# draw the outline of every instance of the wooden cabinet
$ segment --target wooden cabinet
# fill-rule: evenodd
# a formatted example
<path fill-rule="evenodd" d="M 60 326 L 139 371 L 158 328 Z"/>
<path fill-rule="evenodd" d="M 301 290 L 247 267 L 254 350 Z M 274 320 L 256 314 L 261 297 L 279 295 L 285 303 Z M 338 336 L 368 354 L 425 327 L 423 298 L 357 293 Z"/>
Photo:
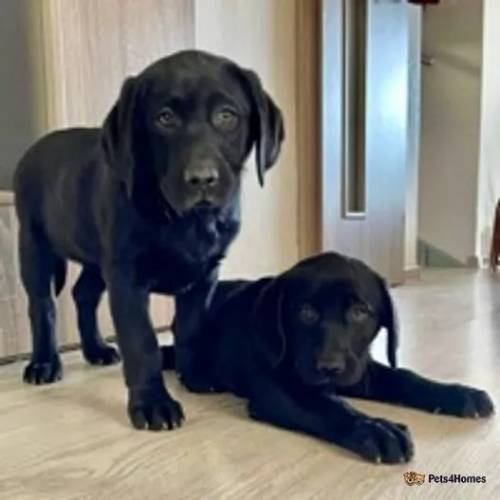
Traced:
<path fill-rule="evenodd" d="M 6 358 L 20 353 L 29 352 L 30 346 L 26 298 L 19 279 L 17 252 L 17 220 L 12 202 L 13 198 L 10 193 L 0 192 L 0 317 L 0 358 Z"/>

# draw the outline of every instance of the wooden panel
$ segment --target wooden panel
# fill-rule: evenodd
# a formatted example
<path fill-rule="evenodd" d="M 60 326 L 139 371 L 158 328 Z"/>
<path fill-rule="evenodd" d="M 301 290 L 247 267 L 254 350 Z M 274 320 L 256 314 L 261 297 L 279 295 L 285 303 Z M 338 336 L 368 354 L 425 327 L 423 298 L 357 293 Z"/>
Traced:
<path fill-rule="evenodd" d="M 297 15 L 296 38 L 296 70 L 297 144 L 298 190 L 298 226 L 299 248 L 300 258 L 320 251 L 320 154 L 320 39 L 321 17 L 321 0 L 296 0 Z"/>
<path fill-rule="evenodd" d="M 137 73 L 153 61 L 175 51 L 193 46 L 194 41 L 193 22 L 193 3 L 189 0 L 47 0 L 43 3 L 44 31 L 46 41 L 48 92 L 52 105 L 50 110 L 52 127 L 80 125 L 97 125 L 101 123 L 105 115 L 117 97 L 124 78 L 128 75 Z"/>
<path fill-rule="evenodd" d="M 47 128 L 51 129 L 80 125 L 99 126 L 118 95 L 121 85 L 126 76 L 138 73 L 153 61 L 175 51 L 193 47 L 194 41 L 193 1 L 186 0 L 46 0 L 38 3 L 43 27 L 47 104 Z M 65 332 L 64 341 L 73 342 L 78 341 L 74 308 L 70 295 L 70 290 L 78 275 L 79 265 L 70 265 L 68 276 L 68 284 L 61 297 L 60 318 L 61 330 Z M 169 324 L 172 314 L 171 299 L 153 297 L 151 307 L 152 318 L 155 326 L 162 327 Z M 101 325 L 105 334 L 112 334 L 113 330 L 106 299 L 100 307 Z"/>
<path fill-rule="evenodd" d="M 11 200 L 5 200 L 5 193 L 0 193 L 3 197 L 0 201 L 0 320 L 0 357 L 7 357 L 22 352 L 28 352 L 30 348 L 30 342 L 26 298 L 19 279 L 19 268 L 17 256 L 17 220 Z"/>

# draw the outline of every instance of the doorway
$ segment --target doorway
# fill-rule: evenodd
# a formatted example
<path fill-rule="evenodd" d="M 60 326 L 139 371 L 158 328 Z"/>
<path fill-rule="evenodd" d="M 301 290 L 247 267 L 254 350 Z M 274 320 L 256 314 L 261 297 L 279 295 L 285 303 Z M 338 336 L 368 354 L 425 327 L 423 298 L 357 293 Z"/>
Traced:
<path fill-rule="evenodd" d="M 480 259 L 476 252 L 476 246 L 481 124 L 481 82 L 483 19 L 483 1 L 479 0 L 473 2 L 466 0 L 444 0 L 438 5 L 426 7 L 423 14 L 422 35 L 423 64 L 422 69 L 422 115 L 421 154 L 419 174 L 418 221 L 419 260 L 422 265 L 440 267 L 479 267 Z"/>

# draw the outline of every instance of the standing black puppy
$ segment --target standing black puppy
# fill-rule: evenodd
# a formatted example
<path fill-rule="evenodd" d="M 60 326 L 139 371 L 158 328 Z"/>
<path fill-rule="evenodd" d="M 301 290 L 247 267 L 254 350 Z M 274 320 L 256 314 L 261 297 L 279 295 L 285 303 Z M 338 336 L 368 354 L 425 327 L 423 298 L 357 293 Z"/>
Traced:
<path fill-rule="evenodd" d="M 104 343 L 97 326 L 96 309 L 104 289 L 108 288 L 112 315 L 124 366 L 125 379 L 129 392 L 128 414 L 135 427 L 155 429 L 172 428 L 182 422 L 182 408 L 167 392 L 161 376 L 161 356 L 148 312 L 148 296 L 151 291 L 179 296 L 179 314 L 184 326 L 178 335 L 190 338 L 199 330 L 199 321 L 217 279 L 218 265 L 239 228 L 239 196 L 242 165 L 255 144 L 258 177 L 262 185 L 265 171 L 277 160 L 283 135 L 282 116 L 253 73 L 225 59 L 197 51 L 185 51 L 160 60 L 124 83 L 119 99 L 108 115 L 102 128 L 65 130 L 48 135 L 33 146 L 21 160 L 15 176 L 16 206 L 20 224 L 19 238 L 21 275 L 28 296 L 33 342 L 32 358 L 24 373 L 24 381 L 35 384 L 51 383 L 60 378 L 62 371 L 55 338 L 55 309 L 50 284 L 58 294 L 64 284 L 67 258 L 82 263 L 83 270 L 73 290 L 84 356 L 92 364 L 109 364 L 118 360 L 118 354 Z M 180 352 L 178 369 L 189 379 L 189 369 Z"/>
<path fill-rule="evenodd" d="M 396 369 L 397 330 L 392 302 L 384 281 L 362 262 L 333 253 L 327 253 L 303 261 L 275 278 L 265 278 L 255 282 L 231 281 L 219 283 L 205 327 L 197 345 L 200 366 L 205 362 L 206 385 L 217 391 L 229 391 L 249 400 L 248 408 L 250 416 L 288 429 L 302 431 L 337 444 L 371 461 L 391 463 L 406 462 L 413 456 L 413 445 L 407 428 L 403 425 L 363 414 L 340 399 L 340 394 L 404 405 L 432 412 L 465 417 L 486 417 L 493 413 L 493 405 L 488 395 L 483 391 L 455 384 L 444 384 L 428 380 L 408 370 Z M 372 360 L 369 353 L 369 346 L 381 328 L 387 329 L 389 367 Z M 174 367 L 174 347 L 164 349 L 164 368 Z"/>

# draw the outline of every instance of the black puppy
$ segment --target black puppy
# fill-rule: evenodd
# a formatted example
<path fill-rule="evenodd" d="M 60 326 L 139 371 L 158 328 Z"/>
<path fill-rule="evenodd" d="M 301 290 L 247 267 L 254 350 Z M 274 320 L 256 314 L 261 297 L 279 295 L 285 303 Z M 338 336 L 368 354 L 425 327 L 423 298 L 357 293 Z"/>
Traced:
<path fill-rule="evenodd" d="M 161 373 L 161 356 L 148 312 L 148 298 L 150 291 L 178 295 L 178 317 L 184 320 L 179 336 L 189 338 L 200 330 L 198 323 L 216 282 L 218 265 L 239 228 L 239 197 L 242 166 L 255 144 L 258 176 L 262 185 L 265 171 L 276 162 L 283 137 L 282 115 L 262 87 L 257 76 L 228 60 L 197 51 L 185 51 L 160 60 L 124 83 L 119 99 L 108 115 L 102 128 L 64 130 L 48 135 L 33 146 L 20 161 L 14 180 L 17 212 L 20 224 L 19 238 L 21 275 L 28 297 L 33 340 L 32 358 L 24 373 L 24 381 L 35 384 L 50 383 L 60 378 L 62 371 L 55 338 L 55 307 L 51 292 L 52 283 L 57 295 L 64 285 L 67 258 L 82 263 L 83 270 L 73 290 L 84 356 L 91 364 L 109 364 L 118 361 L 118 353 L 104 343 L 97 326 L 96 309 L 105 287 L 109 290 L 110 305 L 123 362 L 126 383 L 129 390 L 129 414 L 134 427 L 155 429 L 170 428 L 180 424 L 183 417 L 181 406 L 166 392 Z M 181 350 L 178 369 L 189 374 L 188 359 L 183 363 Z"/>
<path fill-rule="evenodd" d="M 302 431 L 337 444 L 373 462 L 397 463 L 409 461 L 413 454 L 413 445 L 407 428 L 403 425 L 363 414 L 340 399 L 338 395 L 347 395 L 409 406 L 431 412 L 467 417 L 485 417 L 493 414 L 493 405 L 486 392 L 455 384 L 442 384 L 425 379 L 408 370 L 396 369 L 397 330 L 392 302 L 384 281 L 362 262 L 333 253 L 326 253 L 303 261 L 275 278 L 265 278 L 254 282 L 236 281 L 220 281 L 214 297 L 203 335 L 196 347 L 200 362 L 214 391 L 229 391 L 249 400 L 248 409 L 250 416 L 289 429 Z M 381 328 L 387 329 L 390 368 L 370 359 L 369 346 Z M 175 350 L 167 346 L 164 350 L 164 366 L 168 369 L 174 366 Z"/>

